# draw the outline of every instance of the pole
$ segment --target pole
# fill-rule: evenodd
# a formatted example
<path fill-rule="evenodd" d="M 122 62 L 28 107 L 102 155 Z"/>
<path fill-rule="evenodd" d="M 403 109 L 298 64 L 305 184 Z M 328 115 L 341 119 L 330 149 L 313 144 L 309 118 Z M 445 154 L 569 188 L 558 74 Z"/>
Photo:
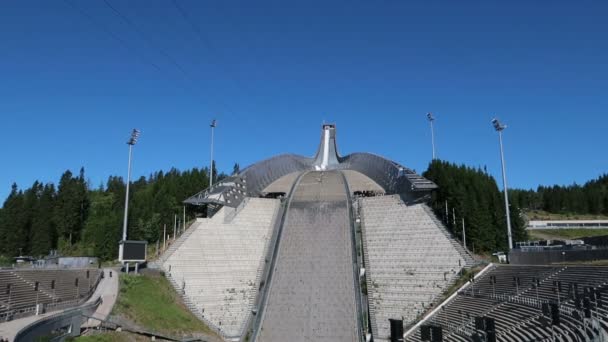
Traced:
<path fill-rule="evenodd" d="M 455 231 L 456 225 L 456 218 L 455 213 L 455 209 L 453 206 L 452 210 L 453 218 L 453 228 Z"/>
<path fill-rule="evenodd" d="M 463 245 L 465 249 L 467 248 L 466 241 L 466 236 L 465 225 L 465 221 L 463 217 L 462 220 L 462 231 L 463 241 Z"/>
<path fill-rule="evenodd" d="M 505 208 L 507 224 L 508 243 L 509 247 L 509 252 L 513 248 L 512 233 L 511 228 L 510 211 L 509 207 L 508 190 L 506 174 L 503 145 L 502 132 L 503 131 L 499 131 L 499 138 L 501 158 L 502 172 L 504 192 L 505 204 Z"/>
<path fill-rule="evenodd" d="M 436 158 L 435 142 L 434 129 L 434 123 L 433 125 L 434 120 L 430 120 L 431 131 L 432 139 L 432 160 L 435 160 Z"/>
<path fill-rule="evenodd" d="M 163 252 L 166 248 L 166 223 L 164 224 L 163 237 Z"/>
<path fill-rule="evenodd" d="M 132 149 L 133 145 L 129 143 L 129 149 L 128 168 L 128 172 L 126 185 L 125 206 L 123 224 L 123 230 L 122 239 L 124 242 L 127 238 L 127 229 L 128 213 L 129 193 L 129 189 L 131 174 L 131 169 Z"/>
<path fill-rule="evenodd" d="M 174 241 L 176 238 L 177 222 L 177 216 L 178 215 L 174 214 L 174 228 L 173 232 L 174 232 L 173 237 Z"/>
<path fill-rule="evenodd" d="M 184 205 L 183 207 L 183 230 L 185 233 L 186 225 L 186 209 Z"/>
<path fill-rule="evenodd" d="M 210 163 L 210 177 L 209 186 L 210 188 L 213 184 L 213 161 L 214 133 L 214 129 L 216 125 L 215 122 L 215 120 L 213 120 L 210 127 L 211 127 L 211 146 L 210 151 L 211 149 L 210 158 L 211 158 Z"/>
<path fill-rule="evenodd" d="M 445 218 L 446 226 L 449 222 L 449 215 L 448 206 L 448 202 L 449 201 L 445 200 Z"/>

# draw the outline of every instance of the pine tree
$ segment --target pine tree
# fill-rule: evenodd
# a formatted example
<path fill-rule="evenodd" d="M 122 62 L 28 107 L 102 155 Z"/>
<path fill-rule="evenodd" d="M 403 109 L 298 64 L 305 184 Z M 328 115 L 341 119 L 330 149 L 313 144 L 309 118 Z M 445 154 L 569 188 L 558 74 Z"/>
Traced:
<path fill-rule="evenodd" d="M 3 242 L 0 246 L 2 249 L 2 254 L 11 257 L 19 255 L 22 241 L 22 229 L 27 223 L 27 219 L 23 213 L 24 205 L 24 196 L 23 192 L 19 190 L 15 183 L 11 186 L 11 191 L 3 205 L 1 227 Z"/>
<path fill-rule="evenodd" d="M 86 212 L 88 208 L 87 187 L 84 177 L 84 170 L 81 169 L 79 177 L 73 177 L 71 172 L 67 170 L 60 179 L 54 211 L 54 221 L 59 235 L 70 247 L 79 240 L 81 231 L 83 227 L 86 216 Z"/>
<path fill-rule="evenodd" d="M 443 161 L 435 160 L 430 164 L 428 169 L 423 175 L 437 184 L 440 188 L 432 194 L 431 205 L 439 216 L 445 218 L 445 204 L 447 200 L 449 208 L 447 226 L 455 236 L 462 238 L 461 224 L 463 217 L 465 221 L 468 247 L 477 251 L 491 251 L 504 250 L 508 247 L 507 240 L 506 218 L 501 194 L 494 178 L 488 175 L 486 171 L 479 168 L 475 169 L 462 165 L 460 166 Z M 526 239 L 525 230 L 519 216 L 515 219 L 514 214 L 519 215 L 519 208 L 511 205 L 512 210 L 511 217 L 514 223 L 512 226 L 513 236 L 519 239 Z M 456 215 L 456 225 L 452 213 L 453 208 Z"/>
<path fill-rule="evenodd" d="M 53 221 L 53 212 L 55 197 L 55 187 L 51 184 L 46 184 L 39 196 L 37 208 L 33 217 L 31 229 L 31 251 L 32 255 L 37 256 L 45 255 L 52 249 L 56 247 L 55 243 L 57 236 L 56 230 Z"/>
<path fill-rule="evenodd" d="M 93 254 L 104 260 L 116 259 L 118 255 L 118 243 L 121 238 L 121 214 L 116 205 L 117 201 L 114 193 L 110 192 L 102 192 L 96 191 L 91 193 L 91 207 L 90 214 L 86 222 L 85 228 L 83 232 L 83 240 L 85 244 L 85 249 L 90 249 Z"/>

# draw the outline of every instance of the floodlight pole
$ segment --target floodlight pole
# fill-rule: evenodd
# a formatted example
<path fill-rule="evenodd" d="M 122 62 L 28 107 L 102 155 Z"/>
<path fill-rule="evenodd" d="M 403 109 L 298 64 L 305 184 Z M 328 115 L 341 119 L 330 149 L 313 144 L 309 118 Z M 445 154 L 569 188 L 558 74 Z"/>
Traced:
<path fill-rule="evenodd" d="M 131 174 L 132 148 L 136 143 L 141 131 L 137 129 L 133 129 L 130 138 L 127 142 L 129 146 L 128 171 L 126 184 L 125 205 L 124 213 L 123 226 L 122 243 L 119 244 L 119 261 L 123 262 L 124 247 L 124 243 L 127 239 L 128 210 L 129 198 L 129 194 Z"/>
<path fill-rule="evenodd" d="M 511 224 L 509 203 L 508 194 L 508 190 L 506 174 L 504 154 L 503 143 L 502 132 L 507 126 L 500 123 L 495 117 L 492 122 L 496 131 L 498 132 L 499 136 L 500 151 L 501 157 L 502 173 L 504 192 L 507 228 L 509 251 L 513 249 L 512 233 Z"/>
<path fill-rule="evenodd" d="M 132 149 L 133 145 L 129 144 L 129 151 L 128 168 L 128 172 L 126 186 L 125 207 L 124 213 L 123 226 L 122 240 L 125 241 L 127 238 L 127 229 L 128 213 L 129 191 L 130 184 L 131 170 Z"/>
<path fill-rule="evenodd" d="M 136 129 L 133 129 L 131 137 L 127 142 L 129 146 L 128 170 L 128 172 L 126 185 L 125 206 L 123 224 L 123 229 L 122 240 L 126 242 L 127 236 L 128 209 L 129 198 L 129 194 L 131 174 L 132 149 L 136 143 L 140 133 L 140 131 Z"/>
<path fill-rule="evenodd" d="M 435 119 L 432 113 L 428 112 L 430 113 L 427 113 L 427 118 L 430 123 L 432 143 L 432 160 L 435 160 L 436 158 L 435 144 L 434 125 L 434 121 Z"/>
<path fill-rule="evenodd" d="M 209 189 L 213 184 L 213 163 L 214 141 L 214 129 L 216 126 L 216 121 L 217 120 L 213 119 L 210 125 L 211 129 L 211 138 L 210 157 L 210 173 L 209 180 L 210 178 L 209 185 Z"/>

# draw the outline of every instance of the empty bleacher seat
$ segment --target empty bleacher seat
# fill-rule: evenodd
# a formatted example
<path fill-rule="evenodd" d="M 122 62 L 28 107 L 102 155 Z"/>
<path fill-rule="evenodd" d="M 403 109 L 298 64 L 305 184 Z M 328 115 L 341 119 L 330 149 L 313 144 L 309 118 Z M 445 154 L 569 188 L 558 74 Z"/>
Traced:
<path fill-rule="evenodd" d="M 229 223 L 224 222 L 224 208 L 216 213 L 212 218 L 198 219 L 189 236 L 163 263 L 163 267 L 176 289 L 184 295 L 186 302 L 194 313 L 226 337 L 239 337 L 252 310 L 264 263 L 264 258 L 269 240 L 271 238 L 273 223 L 281 201 L 274 199 L 249 198 L 243 207 Z"/>
<path fill-rule="evenodd" d="M 367 285 L 372 326 L 372 332 L 376 341 L 390 341 L 390 330 L 389 319 L 402 319 L 406 326 L 411 324 L 427 309 L 433 305 L 455 280 L 459 272 L 466 264 L 465 256 L 456 248 L 457 242 L 452 239 L 442 226 L 437 223 L 423 205 L 408 206 L 396 195 L 360 198 L 361 217 L 367 276 Z"/>

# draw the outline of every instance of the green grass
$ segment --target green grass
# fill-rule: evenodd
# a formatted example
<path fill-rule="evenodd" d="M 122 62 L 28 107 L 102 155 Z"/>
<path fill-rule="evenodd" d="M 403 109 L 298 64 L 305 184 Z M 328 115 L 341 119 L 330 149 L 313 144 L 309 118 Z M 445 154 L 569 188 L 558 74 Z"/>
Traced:
<path fill-rule="evenodd" d="M 450 288 L 443 294 L 443 298 L 446 299 L 454 293 L 470 280 L 469 279 L 469 278 L 471 274 L 475 275 L 485 268 L 488 265 L 480 265 L 470 269 L 464 269 L 464 272 Z"/>
<path fill-rule="evenodd" d="M 534 210 L 526 212 L 526 214 L 530 220 L 593 220 L 608 219 L 608 216 L 602 215 L 575 214 L 570 213 L 562 214 L 551 213 L 539 210 Z"/>
<path fill-rule="evenodd" d="M 9 257 L 3 256 L 5 255 L 0 255 L 0 266 L 11 266 L 13 262 L 13 259 Z"/>
<path fill-rule="evenodd" d="M 111 332 L 106 332 L 106 333 L 90 335 L 88 336 L 81 336 L 74 339 L 67 339 L 67 341 L 84 342 L 129 342 L 135 340 L 130 338 L 129 339 L 129 335 L 125 333 Z"/>
<path fill-rule="evenodd" d="M 584 237 L 588 237 L 608 235 L 608 229 L 544 229 L 540 230 L 534 229 L 536 230 L 528 230 L 529 235 L 531 239 L 575 239 Z"/>
<path fill-rule="evenodd" d="M 113 310 L 112 315 L 120 315 L 147 329 L 160 333 L 173 334 L 213 333 L 205 324 L 198 319 L 185 307 L 167 279 L 161 276 L 145 275 L 136 276 L 132 275 L 121 275 L 120 282 L 120 290 L 117 302 Z"/>

